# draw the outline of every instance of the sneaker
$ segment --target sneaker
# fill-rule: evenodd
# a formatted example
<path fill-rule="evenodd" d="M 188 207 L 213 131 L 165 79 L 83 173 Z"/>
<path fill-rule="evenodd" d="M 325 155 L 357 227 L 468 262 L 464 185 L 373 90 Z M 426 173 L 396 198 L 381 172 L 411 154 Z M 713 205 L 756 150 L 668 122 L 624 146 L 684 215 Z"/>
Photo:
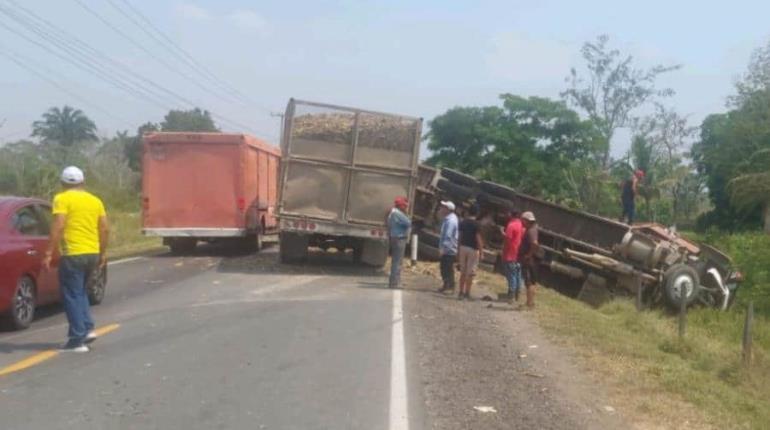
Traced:
<path fill-rule="evenodd" d="M 70 352 L 82 353 L 86 353 L 90 351 L 89 347 L 83 343 L 71 340 L 61 347 L 61 351 Z"/>
<path fill-rule="evenodd" d="M 94 331 L 90 331 L 86 336 L 84 340 L 85 345 L 86 344 L 89 344 L 97 340 L 98 336 Z"/>

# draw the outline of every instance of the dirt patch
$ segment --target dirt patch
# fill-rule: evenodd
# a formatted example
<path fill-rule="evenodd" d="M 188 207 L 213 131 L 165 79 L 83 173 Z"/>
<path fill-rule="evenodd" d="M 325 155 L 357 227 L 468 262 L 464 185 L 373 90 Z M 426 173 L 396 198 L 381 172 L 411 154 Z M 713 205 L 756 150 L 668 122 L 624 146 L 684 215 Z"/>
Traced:
<path fill-rule="evenodd" d="M 477 300 L 459 302 L 455 297 L 434 292 L 437 280 L 424 274 L 433 270 L 429 267 L 422 267 L 405 275 L 407 289 L 405 311 L 407 333 L 412 351 L 411 356 L 418 358 L 425 409 L 430 427 L 438 429 L 500 429 L 523 428 L 552 429 L 598 429 L 629 428 L 612 404 L 607 401 L 602 387 L 587 379 L 568 359 L 568 352 L 548 341 L 525 313 L 505 304 Z M 493 293 L 476 286 L 473 296 L 480 297 Z M 488 409 L 476 407 L 492 407 L 494 412 Z"/>

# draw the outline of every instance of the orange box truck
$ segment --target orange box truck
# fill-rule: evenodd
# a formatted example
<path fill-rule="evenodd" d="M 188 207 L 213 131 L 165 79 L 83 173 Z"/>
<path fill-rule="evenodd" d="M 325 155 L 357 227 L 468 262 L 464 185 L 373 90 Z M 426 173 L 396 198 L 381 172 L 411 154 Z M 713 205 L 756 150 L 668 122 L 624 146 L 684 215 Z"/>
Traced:
<path fill-rule="evenodd" d="M 199 241 L 239 240 L 251 248 L 261 249 L 263 236 L 277 232 L 277 222 L 274 216 L 276 202 L 278 174 L 281 155 L 279 148 L 253 137 L 243 134 L 176 132 L 157 132 L 143 135 L 143 194 L 143 234 L 163 237 L 164 243 L 175 253 L 191 252 Z"/>

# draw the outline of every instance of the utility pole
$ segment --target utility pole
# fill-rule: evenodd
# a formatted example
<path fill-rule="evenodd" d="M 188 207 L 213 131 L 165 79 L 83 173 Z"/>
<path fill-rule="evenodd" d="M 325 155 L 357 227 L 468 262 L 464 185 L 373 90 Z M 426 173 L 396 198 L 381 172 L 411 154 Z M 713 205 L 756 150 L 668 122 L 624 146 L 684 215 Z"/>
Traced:
<path fill-rule="evenodd" d="M 285 117 L 284 113 L 278 112 L 270 112 L 270 116 L 273 117 L 280 117 L 281 120 L 280 123 L 281 124 L 279 138 L 280 139 L 279 146 L 282 145 L 283 140 L 284 126 L 284 117 Z"/>

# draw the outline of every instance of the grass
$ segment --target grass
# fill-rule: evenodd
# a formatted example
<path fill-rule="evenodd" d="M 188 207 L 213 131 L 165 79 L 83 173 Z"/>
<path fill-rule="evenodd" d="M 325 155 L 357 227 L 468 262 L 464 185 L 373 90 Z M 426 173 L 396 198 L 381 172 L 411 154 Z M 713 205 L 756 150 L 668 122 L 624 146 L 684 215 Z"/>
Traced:
<path fill-rule="evenodd" d="M 541 327 L 557 341 L 573 350 L 586 369 L 609 386 L 613 398 L 637 428 L 703 428 L 762 429 L 770 426 L 770 322 L 766 314 L 760 313 L 754 322 L 754 363 L 748 368 L 742 364 L 741 346 L 745 309 L 740 303 L 728 312 L 721 312 L 710 309 L 694 309 L 688 315 L 686 336 L 682 342 L 677 337 L 677 320 L 659 310 L 637 312 L 632 301 L 616 300 L 596 309 L 547 289 L 541 289 L 538 296 L 538 308 L 534 313 Z M 732 253 L 749 279 L 742 301 L 760 298 L 762 292 L 767 291 L 766 267 L 770 261 L 756 262 L 750 256 L 762 256 L 767 243 L 765 238 L 739 237 L 725 238 L 720 247 L 730 253 L 733 245 L 746 248 L 744 252 Z M 506 289 L 501 276 L 485 273 L 479 276 L 479 281 L 501 291 Z"/>
<path fill-rule="evenodd" d="M 141 232 L 141 214 L 132 212 L 111 212 L 109 215 L 111 229 L 110 244 L 108 251 L 110 258 L 118 258 L 138 254 L 162 247 L 161 238 L 144 236 Z"/>

